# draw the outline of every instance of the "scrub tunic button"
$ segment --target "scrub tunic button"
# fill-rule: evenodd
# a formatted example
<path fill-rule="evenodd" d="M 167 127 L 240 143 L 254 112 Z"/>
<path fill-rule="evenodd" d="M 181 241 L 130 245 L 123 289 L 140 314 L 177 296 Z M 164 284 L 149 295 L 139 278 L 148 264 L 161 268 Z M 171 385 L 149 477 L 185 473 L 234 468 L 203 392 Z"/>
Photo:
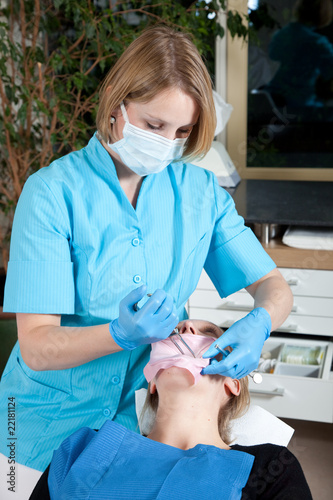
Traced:
<path fill-rule="evenodd" d="M 136 275 L 133 277 L 133 281 L 136 283 L 140 283 L 141 281 L 141 277 L 140 275 Z"/>
<path fill-rule="evenodd" d="M 140 242 L 139 238 L 134 238 L 132 241 L 132 245 L 134 246 L 138 246 L 140 243 Z"/>
<path fill-rule="evenodd" d="M 119 384 L 120 380 L 121 379 L 117 376 L 113 376 L 111 379 L 112 384 L 116 385 Z"/>
<path fill-rule="evenodd" d="M 105 416 L 110 416 L 111 412 L 110 409 L 106 408 L 103 410 L 104 417 Z"/>

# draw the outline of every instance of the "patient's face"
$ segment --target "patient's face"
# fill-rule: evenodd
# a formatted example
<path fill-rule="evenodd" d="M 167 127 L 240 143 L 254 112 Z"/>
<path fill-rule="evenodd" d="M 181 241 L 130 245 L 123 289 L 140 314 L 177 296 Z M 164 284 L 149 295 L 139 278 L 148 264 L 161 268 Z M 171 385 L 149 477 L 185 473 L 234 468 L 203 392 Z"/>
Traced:
<path fill-rule="evenodd" d="M 217 338 L 222 335 L 223 331 L 215 324 L 205 320 L 199 320 L 193 319 L 195 320 L 184 320 L 178 323 L 177 327 L 179 331 L 179 333 L 184 334 L 202 335 Z"/>
<path fill-rule="evenodd" d="M 200 362 L 209 362 L 209 360 L 203 360 L 202 355 L 216 339 L 223 335 L 224 331 L 213 323 L 203 320 L 183 320 L 177 326 L 180 334 L 184 335 L 184 339 L 189 345 L 191 335 L 197 336 L 197 342 L 192 343 L 196 355 L 196 359 L 187 354 L 182 357 L 187 358 L 189 365 L 185 368 L 187 363 L 186 359 L 177 364 L 171 358 L 171 363 L 167 363 L 165 368 L 161 365 L 162 369 L 156 370 L 156 365 L 154 368 L 156 372 L 149 385 L 150 394 L 158 393 L 159 403 L 171 409 L 170 402 L 173 397 L 177 392 L 180 396 L 180 400 L 185 401 L 182 398 L 188 394 L 190 398 L 194 393 L 196 398 L 205 404 L 205 400 L 209 402 L 213 398 L 221 402 L 227 402 L 231 394 L 238 396 L 240 392 L 240 382 L 221 375 L 201 375 L 201 371 Z M 181 359 L 181 355 L 175 351 L 171 356 Z M 218 362 L 222 359 L 222 354 L 220 352 L 216 358 Z M 161 344 L 166 341 L 160 341 L 153 345 Z M 200 347 L 197 351 L 194 347 Z M 227 347 L 226 350 L 232 350 Z"/>
<path fill-rule="evenodd" d="M 183 344 L 178 336 L 174 336 L 158 342 L 152 345 L 152 350 L 150 360 L 144 370 L 148 383 L 155 378 L 155 382 L 163 373 L 163 379 L 167 374 L 170 384 L 172 376 L 176 376 L 178 385 L 182 379 L 186 386 L 186 378 L 191 386 L 198 383 L 202 377 L 201 374 L 202 369 L 210 363 L 209 359 L 203 359 L 202 356 L 207 350 L 214 340 L 222 335 L 222 330 L 213 323 L 203 320 L 185 320 L 180 322 L 177 326 L 179 333 L 186 343 L 189 349 Z M 192 354 L 191 349 L 195 356 L 194 358 Z"/>
<path fill-rule="evenodd" d="M 205 320 L 194 320 L 184 320 L 180 322 L 177 326 L 180 334 L 189 334 L 209 337 L 213 340 L 213 339 L 217 339 L 225 332 L 215 324 Z M 223 358 L 222 354 L 218 354 L 215 358 L 219 361 Z M 203 349 L 199 355 L 201 356 L 207 349 Z M 228 346 L 225 350 L 229 350 Z"/>

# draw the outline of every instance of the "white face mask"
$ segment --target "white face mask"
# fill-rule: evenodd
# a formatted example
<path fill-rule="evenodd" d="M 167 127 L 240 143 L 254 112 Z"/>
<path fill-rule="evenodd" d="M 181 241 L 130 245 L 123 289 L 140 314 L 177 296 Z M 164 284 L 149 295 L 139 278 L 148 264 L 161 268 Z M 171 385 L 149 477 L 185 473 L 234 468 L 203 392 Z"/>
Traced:
<path fill-rule="evenodd" d="M 145 176 L 149 174 L 160 172 L 173 161 L 180 159 L 182 156 L 187 138 L 170 140 L 160 135 L 144 130 L 129 123 L 129 121 L 125 106 L 121 103 L 121 109 L 125 122 L 122 139 L 114 143 L 107 143 L 112 150 L 119 155 L 123 163 L 140 176 Z"/>

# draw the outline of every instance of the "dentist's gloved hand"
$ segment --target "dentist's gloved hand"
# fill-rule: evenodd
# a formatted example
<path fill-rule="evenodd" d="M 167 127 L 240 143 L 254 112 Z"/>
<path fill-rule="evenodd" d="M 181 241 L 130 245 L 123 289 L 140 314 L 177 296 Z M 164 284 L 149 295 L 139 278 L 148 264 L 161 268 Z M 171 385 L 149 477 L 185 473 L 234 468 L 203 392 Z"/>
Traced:
<path fill-rule="evenodd" d="M 261 353 L 264 342 L 269 337 L 271 329 L 271 318 L 268 312 L 262 307 L 257 307 L 246 316 L 232 325 L 222 336 L 218 338 L 202 356 L 204 358 L 213 358 L 219 354 L 219 351 L 213 346 L 217 344 L 222 350 L 230 345 L 233 349 L 231 353 L 220 361 L 212 359 L 211 364 L 204 368 L 201 373 L 204 374 L 218 374 L 236 379 L 240 379 L 248 374 L 258 366 Z"/>
<path fill-rule="evenodd" d="M 132 350 L 140 345 L 153 343 L 164 339 L 170 335 L 178 323 L 178 317 L 172 297 L 163 290 L 157 289 L 138 312 L 134 310 L 134 304 L 140 301 L 146 295 L 146 284 L 133 290 L 120 302 L 119 309 L 119 317 L 109 323 L 109 330 L 111 335 L 116 343 L 124 350 Z"/>

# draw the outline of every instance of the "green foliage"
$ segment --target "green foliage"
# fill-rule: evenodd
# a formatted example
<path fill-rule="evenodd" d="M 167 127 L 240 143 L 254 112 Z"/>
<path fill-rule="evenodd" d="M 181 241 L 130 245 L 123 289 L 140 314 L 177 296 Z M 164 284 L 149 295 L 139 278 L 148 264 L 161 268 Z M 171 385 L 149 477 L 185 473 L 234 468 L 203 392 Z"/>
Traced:
<path fill-rule="evenodd" d="M 249 34 L 248 32 L 250 42 L 260 45 L 260 40 L 258 36 L 258 32 L 263 28 L 267 28 L 272 31 L 275 28 L 281 28 L 281 26 L 275 18 L 276 14 L 276 9 L 274 5 L 263 2 L 262 1 L 258 8 L 249 11 L 248 19 L 249 21 Z"/>

